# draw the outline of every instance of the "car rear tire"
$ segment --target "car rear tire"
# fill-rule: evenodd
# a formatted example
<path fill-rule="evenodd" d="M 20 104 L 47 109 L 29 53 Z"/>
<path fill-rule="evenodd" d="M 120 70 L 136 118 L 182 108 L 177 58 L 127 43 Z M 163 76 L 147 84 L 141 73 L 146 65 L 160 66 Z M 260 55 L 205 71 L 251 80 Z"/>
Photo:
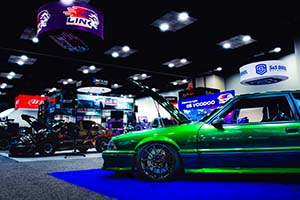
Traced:
<path fill-rule="evenodd" d="M 167 144 L 161 143 L 150 143 L 145 145 L 138 149 L 136 158 L 137 168 L 138 175 L 142 178 L 152 181 L 168 181 L 172 179 L 181 172 L 181 163 L 179 155 L 177 151 L 171 146 Z"/>
<path fill-rule="evenodd" d="M 41 144 L 39 150 L 39 154 L 42 156 L 47 156 L 54 155 L 55 151 L 55 148 L 52 142 L 45 142 Z"/>
<path fill-rule="evenodd" d="M 5 138 L 1 139 L 0 140 L 0 150 L 4 150 L 8 149 L 9 145 L 9 140 Z"/>
<path fill-rule="evenodd" d="M 107 149 L 107 147 L 109 140 L 106 138 L 99 138 L 96 143 L 96 148 L 97 152 L 102 153 L 103 151 Z"/>

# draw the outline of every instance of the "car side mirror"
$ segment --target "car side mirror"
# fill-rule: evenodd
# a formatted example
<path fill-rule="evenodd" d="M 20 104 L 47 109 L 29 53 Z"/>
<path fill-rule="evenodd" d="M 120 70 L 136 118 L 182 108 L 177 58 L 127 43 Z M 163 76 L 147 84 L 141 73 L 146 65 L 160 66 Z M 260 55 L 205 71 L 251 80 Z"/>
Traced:
<path fill-rule="evenodd" d="M 213 126 L 218 129 L 223 129 L 223 124 L 225 124 L 226 123 L 224 119 L 225 118 L 218 118 L 216 119 L 212 122 L 212 124 Z"/>

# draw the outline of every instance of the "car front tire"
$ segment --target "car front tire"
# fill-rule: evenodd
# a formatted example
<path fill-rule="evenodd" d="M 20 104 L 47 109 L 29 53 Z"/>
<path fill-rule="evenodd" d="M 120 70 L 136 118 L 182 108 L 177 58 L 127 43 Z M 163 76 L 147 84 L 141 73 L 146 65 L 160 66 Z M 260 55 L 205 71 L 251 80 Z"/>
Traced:
<path fill-rule="evenodd" d="M 106 150 L 108 145 L 109 139 L 107 138 L 99 138 L 96 143 L 96 148 L 97 152 L 101 153 L 105 150 Z"/>
<path fill-rule="evenodd" d="M 179 155 L 177 151 L 171 146 L 167 144 L 161 143 L 150 143 L 145 145 L 138 149 L 136 158 L 138 174 L 141 177 L 147 180 L 154 181 L 168 181 L 175 178 L 175 176 L 181 172 L 181 164 Z"/>

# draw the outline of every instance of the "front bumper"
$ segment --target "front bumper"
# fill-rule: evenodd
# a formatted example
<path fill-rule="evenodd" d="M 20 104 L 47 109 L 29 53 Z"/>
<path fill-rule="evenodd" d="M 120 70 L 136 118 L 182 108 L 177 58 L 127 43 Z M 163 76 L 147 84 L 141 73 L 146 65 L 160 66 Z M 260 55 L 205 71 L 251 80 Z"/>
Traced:
<path fill-rule="evenodd" d="M 102 153 L 102 157 L 104 161 L 103 168 L 104 169 L 119 171 L 130 170 L 132 170 L 135 165 L 135 158 L 136 152 L 134 151 L 121 151 L 111 150 L 107 150 Z"/>

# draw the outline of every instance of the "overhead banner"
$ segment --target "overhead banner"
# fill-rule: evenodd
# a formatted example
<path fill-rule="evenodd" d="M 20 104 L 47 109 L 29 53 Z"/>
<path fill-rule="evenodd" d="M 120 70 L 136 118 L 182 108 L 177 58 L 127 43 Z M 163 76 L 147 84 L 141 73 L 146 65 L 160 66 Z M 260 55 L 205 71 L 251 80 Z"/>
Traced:
<path fill-rule="evenodd" d="M 87 111 L 92 111 L 92 109 L 97 110 L 103 110 L 101 109 L 108 110 L 122 110 L 133 111 L 134 109 L 134 99 L 132 98 L 115 97 L 107 96 L 89 95 L 85 94 L 77 94 L 78 104 L 78 108 L 77 112 L 81 113 L 85 113 Z"/>
<path fill-rule="evenodd" d="M 42 96 L 28 95 L 21 95 L 23 94 L 19 95 L 15 98 L 15 109 L 21 108 L 32 109 L 38 109 L 39 105 L 41 105 L 42 104 L 44 100 L 48 98 L 47 96 L 41 97 Z"/>
<path fill-rule="evenodd" d="M 91 44 L 88 39 L 93 35 L 103 40 L 104 39 L 103 30 L 103 15 L 99 11 L 88 4 L 81 2 L 75 2 L 70 5 L 65 5 L 60 2 L 49 2 L 40 7 L 37 12 L 37 37 L 44 36 L 50 38 L 61 47 L 70 51 L 79 52 L 88 51 Z"/>
<path fill-rule="evenodd" d="M 270 60 L 268 61 L 264 61 L 256 62 L 245 65 L 240 68 L 240 83 L 246 85 L 261 85 L 277 83 L 288 79 L 288 68 L 283 61 L 277 60 Z"/>

